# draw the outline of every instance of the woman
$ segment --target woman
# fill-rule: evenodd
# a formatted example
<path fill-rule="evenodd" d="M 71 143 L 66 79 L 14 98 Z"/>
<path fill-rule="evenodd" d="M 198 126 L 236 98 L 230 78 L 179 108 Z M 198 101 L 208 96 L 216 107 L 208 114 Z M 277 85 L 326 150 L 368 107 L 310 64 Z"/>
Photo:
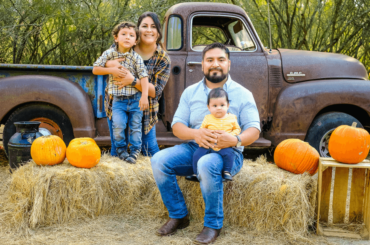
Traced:
<path fill-rule="evenodd" d="M 149 89 L 148 93 L 149 97 L 149 109 L 143 112 L 142 147 L 142 154 L 145 156 L 153 156 L 159 149 L 156 138 L 156 132 L 155 125 L 158 121 L 157 113 L 158 113 L 159 106 L 158 102 L 162 94 L 162 92 L 168 80 L 170 72 L 170 59 L 166 52 L 162 48 L 160 43 L 162 36 L 160 22 L 158 16 L 152 12 L 145 12 L 139 17 L 137 25 L 139 30 L 139 43 L 134 47 L 134 51 L 138 53 L 143 59 L 149 75 Z M 115 83 L 120 88 L 130 84 L 134 81 L 134 76 L 126 69 L 119 64 L 120 59 L 107 61 L 106 66 L 109 67 L 121 67 L 121 75 L 114 79 L 120 81 Z M 117 156 L 112 132 L 112 109 L 113 97 L 109 96 L 106 90 L 105 95 L 105 108 L 107 116 L 111 140 L 111 156 Z M 134 87 L 141 91 L 141 85 L 139 80 Z"/>

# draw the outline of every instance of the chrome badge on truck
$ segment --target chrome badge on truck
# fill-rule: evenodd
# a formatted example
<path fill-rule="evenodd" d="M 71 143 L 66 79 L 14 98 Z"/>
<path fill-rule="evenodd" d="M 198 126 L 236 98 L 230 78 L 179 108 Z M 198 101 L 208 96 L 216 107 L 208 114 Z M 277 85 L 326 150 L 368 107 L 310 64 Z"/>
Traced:
<path fill-rule="evenodd" d="M 288 80 L 294 80 L 294 77 L 299 77 L 304 76 L 306 75 L 301 73 L 303 72 L 290 72 L 290 73 L 286 75 L 289 77 Z"/>

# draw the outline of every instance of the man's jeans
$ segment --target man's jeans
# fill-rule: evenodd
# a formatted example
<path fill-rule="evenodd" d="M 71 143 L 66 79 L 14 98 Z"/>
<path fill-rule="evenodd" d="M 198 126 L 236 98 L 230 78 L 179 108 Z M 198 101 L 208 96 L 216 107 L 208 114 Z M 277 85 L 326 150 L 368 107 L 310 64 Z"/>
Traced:
<path fill-rule="evenodd" d="M 125 131 L 127 124 L 129 125 L 130 129 L 130 136 L 128 141 L 131 145 L 130 149 L 133 153 L 141 150 L 142 140 L 142 121 L 143 113 L 140 109 L 139 105 L 139 101 L 141 97 L 141 93 L 139 92 L 132 96 L 114 96 L 112 109 L 113 115 L 113 133 L 114 141 L 117 153 L 119 154 L 123 151 L 127 151 L 127 145 Z"/>
<path fill-rule="evenodd" d="M 151 161 L 154 178 L 161 194 L 163 201 L 169 212 L 170 218 L 179 219 L 185 217 L 188 213 L 183 195 L 177 183 L 176 175 L 183 176 L 193 175 L 192 158 L 194 153 L 199 146 L 193 142 L 189 142 L 159 151 L 152 157 Z M 223 161 L 221 156 L 215 153 L 211 153 L 202 157 L 198 162 L 198 178 L 200 181 L 200 186 L 205 204 L 205 209 L 204 226 L 215 229 L 220 229 L 223 225 L 223 185 L 221 172 L 223 168 Z M 233 175 L 239 172 L 243 164 L 243 154 L 234 148 L 235 159 L 231 173 Z"/>
<path fill-rule="evenodd" d="M 152 156 L 159 151 L 159 149 L 156 137 L 156 128 L 155 124 L 151 130 L 150 130 L 148 134 L 144 134 L 144 124 L 142 123 L 143 124 L 142 129 L 142 154 L 145 156 Z M 117 156 L 117 154 L 113 136 L 112 121 L 107 117 L 108 124 L 110 133 L 111 143 L 111 155 L 113 156 Z M 126 142 L 129 137 L 128 133 L 128 129 L 125 130 Z"/>

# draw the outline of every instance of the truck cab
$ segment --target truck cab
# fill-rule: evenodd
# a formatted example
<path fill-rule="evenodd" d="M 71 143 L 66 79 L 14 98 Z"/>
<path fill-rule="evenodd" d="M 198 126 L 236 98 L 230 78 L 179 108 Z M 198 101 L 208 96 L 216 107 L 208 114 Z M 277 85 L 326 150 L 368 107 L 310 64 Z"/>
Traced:
<path fill-rule="evenodd" d="M 205 46 L 214 42 L 219 42 L 224 44 L 229 48 L 230 52 L 231 67 L 230 74 L 233 79 L 241 84 L 253 93 L 258 109 L 261 121 L 267 122 L 268 118 L 268 94 L 269 90 L 266 52 L 251 22 L 243 10 L 236 6 L 228 4 L 188 3 L 183 3 L 171 7 L 166 13 L 163 31 L 165 32 L 163 43 L 171 59 L 171 75 L 167 85 L 164 90 L 165 104 L 165 111 L 164 122 L 168 129 L 180 99 L 181 95 L 185 88 L 200 81 L 204 77 L 201 66 L 202 52 Z M 271 146 L 271 141 L 264 139 L 261 134 L 260 139 L 252 145 L 254 146 Z"/>

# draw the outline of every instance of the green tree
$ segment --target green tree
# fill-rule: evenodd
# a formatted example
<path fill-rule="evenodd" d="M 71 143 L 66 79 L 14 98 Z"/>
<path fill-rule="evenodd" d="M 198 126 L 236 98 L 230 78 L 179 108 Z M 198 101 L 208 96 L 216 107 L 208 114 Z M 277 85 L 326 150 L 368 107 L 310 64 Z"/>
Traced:
<path fill-rule="evenodd" d="M 175 4 L 184 1 L 172 0 L 67 0 L 1 0 L 0 15 L 0 40 L 2 45 L 0 51 L 0 62 L 5 63 L 76 65 L 91 65 L 100 54 L 110 46 L 113 41 L 111 31 L 116 24 L 124 20 L 136 22 L 141 13 L 148 11 L 156 12 L 163 19 L 167 9 Z M 356 58 L 361 61 L 370 73 L 370 0 L 270 0 L 270 6 L 272 33 L 272 47 L 342 53 Z M 267 0 L 221 0 L 208 2 L 223 2 L 237 5 L 243 8 L 249 15 L 264 45 L 268 47 L 269 39 L 267 9 Z M 213 38 L 220 35 L 213 29 L 206 30 L 201 29 L 194 31 L 194 40 L 201 42 L 212 42 Z"/>

